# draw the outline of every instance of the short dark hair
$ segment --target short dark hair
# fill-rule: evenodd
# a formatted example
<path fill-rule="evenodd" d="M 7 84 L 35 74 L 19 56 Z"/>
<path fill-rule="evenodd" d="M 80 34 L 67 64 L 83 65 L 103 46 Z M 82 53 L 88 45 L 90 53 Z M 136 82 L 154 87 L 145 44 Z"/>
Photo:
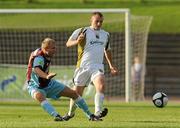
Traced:
<path fill-rule="evenodd" d="M 92 16 L 96 15 L 100 15 L 98 16 L 103 17 L 103 14 L 100 12 L 96 12 L 98 11 L 94 12 L 93 11 Z"/>

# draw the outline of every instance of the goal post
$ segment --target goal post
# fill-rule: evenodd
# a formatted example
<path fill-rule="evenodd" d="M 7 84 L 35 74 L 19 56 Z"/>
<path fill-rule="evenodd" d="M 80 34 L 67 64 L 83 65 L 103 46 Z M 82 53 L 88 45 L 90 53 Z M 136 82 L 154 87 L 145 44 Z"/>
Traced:
<path fill-rule="evenodd" d="M 112 38 L 111 42 L 115 64 L 120 69 L 120 73 L 118 76 L 109 79 L 109 76 L 107 76 L 107 85 L 108 83 L 106 94 L 110 97 L 125 97 L 125 101 L 128 102 L 132 101 L 133 94 L 131 77 L 132 71 L 132 64 L 134 56 L 142 54 L 145 56 L 140 56 L 141 58 L 145 57 L 147 38 L 149 28 L 152 18 L 148 17 L 144 18 L 144 24 L 142 32 L 134 30 L 132 32 L 132 28 L 135 29 L 142 24 L 139 24 L 134 27 L 134 22 L 136 18 L 132 17 L 129 9 L 0 9 L 0 37 L 1 35 L 0 50 L 1 55 L 0 60 L 0 67 L 1 71 L 5 72 L 9 70 L 9 72 L 19 72 L 12 69 L 10 71 L 9 67 L 21 68 L 25 69 L 27 60 L 29 54 L 34 48 L 39 46 L 39 44 L 43 37 L 49 36 L 58 40 L 59 52 L 55 57 L 55 60 L 52 62 L 54 67 L 57 67 L 64 70 L 64 66 L 66 66 L 68 70 L 63 71 L 65 75 L 62 75 L 64 81 L 68 77 L 68 82 L 72 76 L 76 60 L 75 55 L 76 49 L 68 50 L 64 49 L 65 42 L 72 32 L 76 28 L 89 25 L 88 20 L 91 13 L 97 11 L 102 12 L 105 16 L 105 22 L 103 28 L 112 34 Z M 15 82 L 19 86 L 13 85 L 17 91 L 23 83 L 21 82 Z M 136 42 L 137 39 L 139 43 L 144 50 L 138 50 L 139 46 L 132 42 Z M 5 77 L 1 77 L 0 81 L 2 83 L 10 78 Z M 108 71 L 107 64 L 105 64 L 105 68 L 106 74 Z M 9 95 L 8 93 L 6 94 L 2 94 L 4 98 Z M 142 59 L 143 65 L 145 65 L 144 59 Z M 17 77 L 17 81 L 19 77 L 25 77 L 22 75 Z M 70 76 L 66 75 L 67 71 Z M 139 34 L 142 39 L 139 39 Z M 138 47 L 136 51 L 134 49 Z M 11 85 L 11 82 L 7 83 Z M 56 68 L 53 70 L 57 71 Z M 136 52 L 134 55 L 134 50 Z"/>
<path fill-rule="evenodd" d="M 131 24 L 130 21 L 130 12 L 128 9 L 125 14 L 125 100 L 126 102 L 130 102 L 131 98 L 130 99 L 131 93 L 131 85 L 130 87 L 131 83 L 131 34 L 130 36 L 131 32 L 130 29 L 131 31 L 130 24 Z"/>

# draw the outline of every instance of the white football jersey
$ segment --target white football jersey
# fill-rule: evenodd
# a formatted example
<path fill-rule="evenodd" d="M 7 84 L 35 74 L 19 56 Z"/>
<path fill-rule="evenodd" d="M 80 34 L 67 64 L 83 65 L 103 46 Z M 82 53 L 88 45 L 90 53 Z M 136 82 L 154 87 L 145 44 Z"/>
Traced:
<path fill-rule="evenodd" d="M 98 30 L 94 30 L 93 28 L 89 27 L 83 27 L 85 28 L 80 28 L 74 31 L 70 37 L 70 40 L 76 40 L 80 32 L 84 31 L 86 36 L 85 41 L 84 41 L 79 44 L 78 45 L 78 56 L 77 67 L 87 67 L 91 65 L 98 64 L 103 64 L 104 52 L 104 50 L 108 50 L 110 49 L 109 36 L 110 38 L 109 33 L 102 29 Z"/>

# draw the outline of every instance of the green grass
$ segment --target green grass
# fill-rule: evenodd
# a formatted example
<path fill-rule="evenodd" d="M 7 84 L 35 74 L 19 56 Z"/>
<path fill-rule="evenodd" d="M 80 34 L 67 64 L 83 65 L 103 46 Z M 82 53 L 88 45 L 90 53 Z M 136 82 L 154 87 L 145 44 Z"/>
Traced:
<path fill-rule="evenodd" d="M 179 128 L 180 118 L 180 109 L 178 104 L 174 103 L 169 103 L 166 107 L 162 109 L 154 107 L 150 100 L 142 103 L 132 103 L 128 104 L 120 102 L 114 102 L 106 101 L 105 104 L 109 109 L 109 113 L 102 122 L 89 122 L 83 113 L 78 109 L 76 112 L 76 116 L 71 120 L 67 122 L 54 122 L 52 118 L 46 113 L 43 110 L 38 104 L 39 103 L 31 102 L 18 103 L 16 102 L 0 102 L 0 128 Z M 64 101 L 57 101 L 52 103 L 55 107 L 62 115 L 66 113 L 68 109 L 68 103 L 70 102 Z M 94 108 L 92 102 L 88 102 L 88 103 L 92 112 Z"/>
<path fill-rule="evenodd" d="M 51 8 L 129 8 L 131 9 L 131 13 L 135 15 L 152 16 L 154 17 L 150 31 L 150 33 L 171 33 L 173 34 L 180 33 L 180 22 L 179 24 L 180 18 L 180 10 L 179 12 L 180 5 L 180 1 L 176 0 L 153 0 L 155 1 L 148 0 L 144 0 L 147 2 L 139 2 L 142 0 L 134 0 L 136 1 L 128 0 L 88 0 L 89 2 L 85 4 L 81 1 L 83 0 L 37 0 L 33 3 L 29 3 L 28 4 L 26 0 L 11 0 L 3 1 L 5 0 L 0 0 L 0 8 Z M 63 22 L 72 21 L 72 20 L 65 17 L 61 19 L 67 19 Z M 20 24 L 21 19 L 22 18 L 18 18 L 16 19 Z M 6 20 L 7 23 L 12 21 L 10 20 Z M 73 24 L 69 23 L 70 27 L 71 26 Z"/>

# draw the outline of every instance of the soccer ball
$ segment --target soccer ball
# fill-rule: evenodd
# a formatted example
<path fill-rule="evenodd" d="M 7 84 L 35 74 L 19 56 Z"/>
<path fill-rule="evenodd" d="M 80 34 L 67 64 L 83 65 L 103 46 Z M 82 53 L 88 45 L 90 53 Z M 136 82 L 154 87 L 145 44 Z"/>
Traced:
<path fill-rule="evenodd" d="M 158 92 L 154 94 L 152 100 L 155 106 L 161 108 L 165 107 L 166 106 L 168 102 L 168 98 L 166 94 L 162 92 Z"/>

